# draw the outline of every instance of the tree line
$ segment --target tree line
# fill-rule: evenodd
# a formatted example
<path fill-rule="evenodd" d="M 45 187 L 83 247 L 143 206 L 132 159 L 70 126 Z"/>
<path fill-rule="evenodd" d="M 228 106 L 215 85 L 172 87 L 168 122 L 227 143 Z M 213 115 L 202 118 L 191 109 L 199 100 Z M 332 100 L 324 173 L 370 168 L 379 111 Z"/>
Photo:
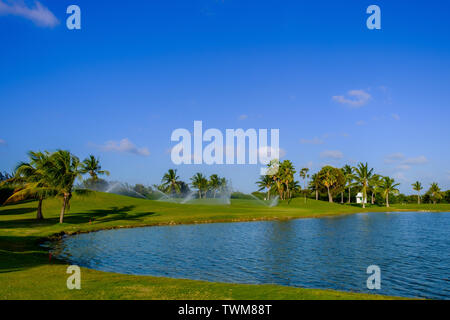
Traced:
<path fill-rule="evenodd" d="M 342 169 L 327 165 L 322 168 L 316 173 L 309 175 L 310 168 L 302 168 L 298 174 L 303 183 L 303 187 L 295 178 L 297 172 L 291 161 L 285 160 L 281 162 L 277 160 L 274 160 L 268 164 L 268 174 L 261 176 L 256 183 L 260 191 L 266 190 L 266 199 L 270 199 L 272 195 L 278 195 L 281 200 L 289 200 L 294 197 L 303 196 L 305 200 L 313 195 L 319 201 L 319 195 L 325 194 L 329 202 L 334 202 L 336 198 L 340 196 L 340 202 L 344 204 L 344 197 L 347 193 L 346 202 L 350 204 L 352 197 L 352 189 L 362 193 L 362 205 L 365 209 L 366 203 L 375 204 L 377 196 L 381 196 L 385 205 L 390 207 L 390 197 L 400 195 L 399 189 L 400 183 L 396 183 L 395 179 L 375 173 L 374 169 L 369 167 L 368 163 L 359 163 L 355 166 L 345 165 Z M 422 198 L 428 202 L 436 203 L 443 199 L 447 199 L 447 193 L 441 191 L 440 187 L 435 182 L 431 184 L 429 189 L 423 196 L 420 192 L 424 189 L 421 182 L 417 181 L 411 187 L 416 192 L 417 204 L 421 203 Z M 404 194 L 402 198 L 407 198 Z"/>

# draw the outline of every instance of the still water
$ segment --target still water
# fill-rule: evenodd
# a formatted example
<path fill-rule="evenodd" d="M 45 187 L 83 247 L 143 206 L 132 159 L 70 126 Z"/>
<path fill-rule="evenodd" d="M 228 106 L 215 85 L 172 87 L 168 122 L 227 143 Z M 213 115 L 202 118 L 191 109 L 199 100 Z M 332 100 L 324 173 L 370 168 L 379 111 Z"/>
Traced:
<path fill-rule="evenodd" d="M 273 283 L 287 286 L 332 289 L 359 292 L 368 292 L 396 296 L 450 299 L 450 213 L 428 213 L 366 213 L 332 218 L 274 221 L 167 226 L 103 231 L 67 237 L 54 245 L 54 253 L 73 264 L 99 270 L 129 274 L 147 275 L 204 280 L 220 282 L 267 284 Z M 369 265 L 378 265 L 381 270 L 381 290 L 368 290 L 366 284 L 368 276 L 366 270 Z"/>

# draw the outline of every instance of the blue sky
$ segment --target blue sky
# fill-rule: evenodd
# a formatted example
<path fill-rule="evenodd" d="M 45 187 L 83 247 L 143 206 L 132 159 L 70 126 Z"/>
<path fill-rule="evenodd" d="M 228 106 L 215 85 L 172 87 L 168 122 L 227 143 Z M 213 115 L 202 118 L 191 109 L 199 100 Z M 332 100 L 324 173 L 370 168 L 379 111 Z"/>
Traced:
<path fill-rule="evenodd" d="M 34 2 L 0 0 L 0 106 L 2 117 L 0 129 L 0 170 L 11 171 L 18 161 L 26 160 L 27 150 L 67 148 L 82 158 L 92 153 L 100 157 L 104 168 L 111 171 L 111 180 L 149 184 L 158 183 L 166 169 L 175 168 L 186 182 L 197 170 L 209 174 L 216 172 L 231 179 L 234 187 L 246 192 L 254 191 L 260 165 L 209 166 L 205 165 L 172 165 L 168 150 L 176 144 L 169 140 L 172 132 L 179 127 L 193 131 L 193 120 L 202 120 L 205 128 L 231 129 L 240 128 L 280 128 L 280 146 L 297 167 L 310 166 L 313 172 L 325 164 L 338 166 L 366 161 L 381 174 L 394 176 L 405 193 L 412 193 L 410 184 L 419 179 L 426 186 L 436 180 L 445 190 L 450 188 L 449 147 L 450 85 L 450 3 L 443 1 L 243 1 L 234 0 L 162 1 L 40 1 L 37 6 Z M 82 30 L 67 30 L 66 25 L 66 7 L 77 3 L 82 13 Z M 373 3 L 381 7 L 382 30 L 367 30 L 365 9 Z"/>

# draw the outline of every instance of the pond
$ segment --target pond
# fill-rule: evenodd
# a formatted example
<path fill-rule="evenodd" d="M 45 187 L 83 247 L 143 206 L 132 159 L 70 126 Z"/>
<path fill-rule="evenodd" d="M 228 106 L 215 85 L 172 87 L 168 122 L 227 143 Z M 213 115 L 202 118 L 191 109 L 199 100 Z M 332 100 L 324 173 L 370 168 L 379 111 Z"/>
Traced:
<path fill-rule="evenodd" d="M 273 284 L 298 287 L 330 289 L 410 297 L 421 297 L 443 299 L 450 299 L 450 213 L 403 212 L 399 213 L 366 213 L 330 218 L 293 220 L 166 226 L 109 230 L 67 237 L 53 245 L 53 253 L 73 264 L 99 270 L 128 274 L 159 276 L 234 283 Z M 381 270 L 381 290 L 367 290 L 366 280 L 369 276 L 366 272 L 369 265 L 378 265 Z"/>

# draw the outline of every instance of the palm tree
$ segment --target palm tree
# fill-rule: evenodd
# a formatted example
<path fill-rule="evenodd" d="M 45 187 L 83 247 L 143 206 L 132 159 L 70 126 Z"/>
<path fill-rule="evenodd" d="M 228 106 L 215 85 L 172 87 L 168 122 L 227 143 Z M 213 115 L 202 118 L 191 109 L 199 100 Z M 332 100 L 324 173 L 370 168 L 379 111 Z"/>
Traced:
<path fill-rule="evenodd" d="M 213 174 L 212 176 L 211 174 L 208 184 L 210 188 L 213 192 L 213 198 L 216 198 L 216 195 L 217 191 L 220 187 L 220 179 L 218 175 L 217 174 Z"/>
<path fill-rule="evenodd" d="M 81 178 L 82 172 L 82 168 L 78 157 L 75 156 L 68 151 L 64 150 L 58 150 L 50 156 L 48 161 L 45 166 L 45 170 L 52 187 L 62 196 L 63 202 L 60 214 L 60 223 L 63 223 L 65 211 L 70 207 L 70 200 L 72 196 L 74 183 L 77 178 Z"/>
<path fill-rule="evenodd" d="M 283 200 L 283 192 L 284 194 L 282 177 L 281 166 L 278 159 L 273 159 L 275 160 L 271 160 L 269 164 L 267 165 L 268 169 L 267 171 L 270 177 L 272 178 L 273 182 L 273 188 L 277 191 L 279 195 L 279 199 Z"/>
<path fill-rule="evenodd" d="M 418 203 L 419 205 L 421 202 L 421 198 L 420 191 L 424 189 L 423 188 L 422 184 L 418 181 L 416 181 L 412 186 L 414 191 L 417 191 Z"/>
<path fill-rule="evenodd" d="M 373 170 L 375 169 L 369 169 L 368 164 L 369 163 L 359 163 L 357 167 L 353 168 L 355 172 L 354 179 L 356 182 L 361 188 L 361 190 L 363 194 L 363 208 L 365 208 L 365 204 L 367 200 L 367 192 L 369 187 L 369 183 L 370 179 L 373 175 Z"/>
<path fill-rule="evenodd" d="M 282 181 L 286 190 L 285 191 L 285 195 L 284 199 L 289 199 L 291 196 L 291 191 L 289 187 L 290 185 L 294 180 L 294 175 L 296 172 L 293 165 L 291 161 L 287 160 L 286 160 L 281 163 L 280 168 L 281 173 L 280 178 Z"/>
<path fill-rule="evenodd" d="M 299 173 L 300 177 L 303 179 L 304 183 L 304 201 L 306 204 L 306 179 L 309 178 L 308 171 L 309 173 L 309 168 L 302 168 Z"/>
<path fill-rule="evenodd" d="M 378 188 L 382 182 L 382 178 L 380 175 L 376 174 L 374 174 L 369 180 L 369 189 L 371 192 L 371 204 L 374 205 L 375 201 L 375 194 L 378 193 Z"/>
<path fill-rule="evenodd" d="M 432 183 L 430 188 L 428 192 L 430 195 L 434 205 L 435 204 L 436 204 L 438 199 L 439 201 L 442 197 L 442 193 L 440 188 L 436 182 L 435 182 L 433 183 Z"/>
<path fill-rule="evenodd" d="M 309 187 L 312 191 L 315 191 L 315 199 L 318 200 L 319 196 L 320 181 L 319 177 L 320 176 L 316 173 L 311 176 L 311 179 Z"/>
<path fill-rule="evenodd" d="M 269 200 L 270 200 L 270 190 L 273 185 L 273 181 L 271 177 L 267 175 L 262 175 L 264 176 L 261 176 L 259 181 L 256 182 L 259 188 L 258 191 L 261 191 L 265 189 L 267 190 L 267 194 L 266 199 Z"/>
<path fill-rule="evenodd" d="M 381 181 L 379 187 L 382 193 L 386 200 L 386 207 L 389 207 L 389 194 L 391 193 L 398 194 L 399 192 L 400 191 L 396 188 L 401 184 L 399 183 L 395 183 L 394 179 L 388 177 L 384 177 Z"/>
<path fill-rule="evenodd" d="M 337 181 L 337 176 L 336 176 L 334 168 L 330 166 L 325 166 L 319 173 L 319 178 L 322 185 L 326 187 L 328 195 L 329 202 L 332 203 L 333 201 L 333 197 L 331 192 L 331 188 L 336 185 Z"/>
<path fill-rule="evenodd" d="M 196 173 L 191 179 L 192 183 L 191 183 L 193 187 L 198 189 L 200 200 L 202 197 L 202 193 L 206 195 L 206 193 L 208 186 L 208 181 L 202 173 Z"/>
<path fill-rule="evenodd" d="M 345 165 L 342 169 L 345 179 L 347 188 L 348 188 L 348 204 L 352 203 L 351 202 L 351 191 L 352 183 L 354 178 L 353 171 L 354 173 L 354 168 L 349 165 Z M 342 202 L 343 204 L 343 200 L 342 198 Z"/>
<path fill-rule="evenodd" d="M 45 171 L 45 167 L 49 157 L 48 153 L 36 152 L 30 151 L 28 155 L 30 159 L 29 163 L 21 162 L 16 168 L 14 177 L 10 177 L 10 179 L 6 182 L 17 186 L 12 195 L 7 199 L 5 203 L 11 203 L 20 201 L 31 198 L 34 198 L 38 200 L 37 212 L 36 219 L 39 220 L 45 219 L 42 212 L 42 204 L 44 199 L 55 194 L 55 189 L 52 188 L 49 182 L 48 177 Z"/>
<path fill-rule="evenodd" d="M 110 172 L 106 170 L 102 170 L 99 159 L 92 155 L 91 155 L 83 161 L 81 165 L 81 171 L 79 171 L 83 174 L 89 173 L 90 176 L 93 181 L 97 181 L 98 179 L 98 175 L 105 175 L 109 176 Z"/>
<path fill-rule="evenodd" d="M 180 182 L 179 177 L 177 174 L 177 170 L 171 169 L 169 169 L 168 172 L 163 175 L 162 182 L 162 186 L 165 193 L 171 193 L 174 191 L 178 194 L 179 194 L 181 189 L 180 188 L 181 180 Z"/>

